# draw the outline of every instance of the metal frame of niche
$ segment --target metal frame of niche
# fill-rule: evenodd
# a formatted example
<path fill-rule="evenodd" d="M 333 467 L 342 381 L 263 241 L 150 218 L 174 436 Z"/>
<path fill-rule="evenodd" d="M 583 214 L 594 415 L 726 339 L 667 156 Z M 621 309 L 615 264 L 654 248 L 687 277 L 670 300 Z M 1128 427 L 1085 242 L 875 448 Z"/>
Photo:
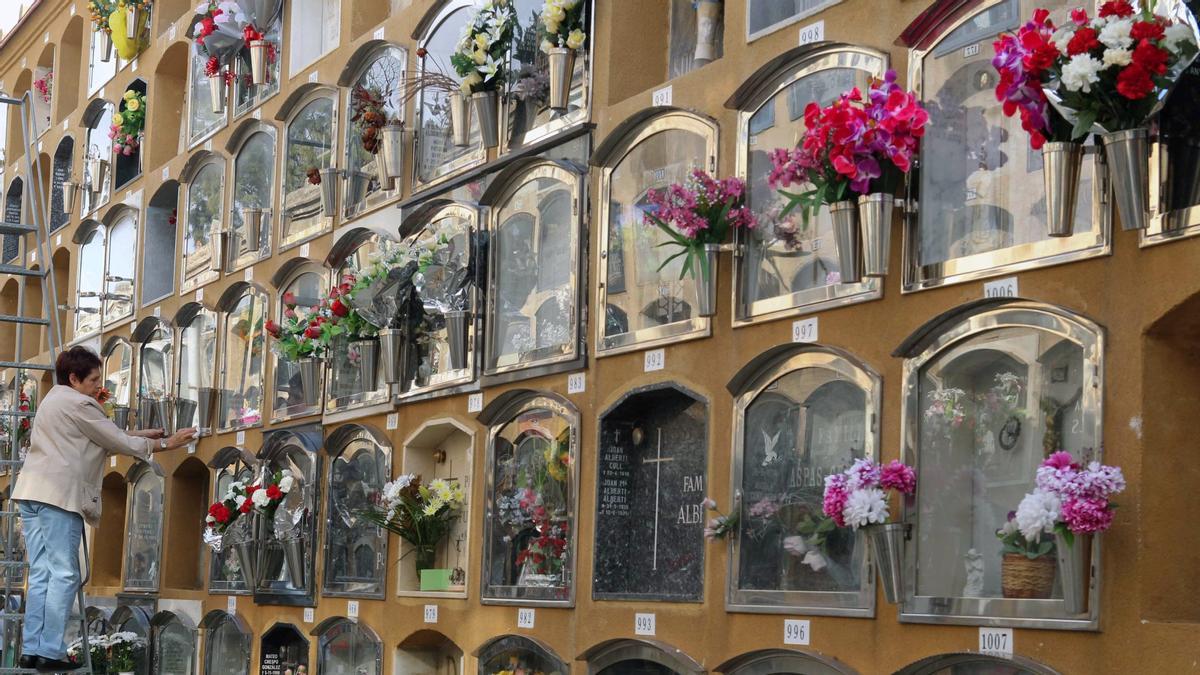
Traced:
<path fill-rule="evenodd" d="M 735 510 L 742 507 L 742 484 L 745 467 L 746 410 L 774 383 L 790 374 L 812 369 L 829 371 L 862 390 L 865 398 L 864 458 L 878 459 L 880 440 L 880 425 L 883 390 L 880 374 L 846 351 L 824 345 L 784 344 L 767 351 L 744 366 L 727 386 L 734 397 L 733 450 L 731 454 L 731 493 L 735 495 Z M 726 589 L 726 609 L 733 612 L 792 614 L 798 610 L 805 614 L 870 618 L 875 616 L 875 569 L 864 540 L 859 540 L 857 546 L 864 547 L 860 572 L 860 586 L 857 592 L 778 590 L 742 590 L 738 588 L 740 569 L 740 539 L 734 535 L 728 543 L 729 562 Z"/>
<path fill-rule="evenodd" d="M 586 662 L 587 675 L 597 675 L 608 668 L 632 661 L 646 661 L 663 666 L 681 675 L 703 675 L 708 672 L 704 666 L 678 648 L 661 641 L 641 638 L 616 638 L 596 644 L 579 655 L 575 660 Z"/>
<path fill-rule="evenodd" d="M 130 338 L 130 343 L 137 346 L 136 352 L 137 376 L 137 398 L 153 398 L 143 395 L 142 388 L 145 380 L 143 368 L 146 362 L 145 353 L 149 344 L 156 335 L 163 335 L 169 339 L 171 352 L 169 362 L 164 361 L 165 367 L 169 368 L 169 382 L 164 382 L 162 397 L 169 397 L 173 393 L 178 379 L 176 372 L 178 355 L 175 329 L 168 320 L 153 315 L 142 319 L 134 326 Z M 168 432 L 173 425 L 173 420 L 159 420 L 160 427 Z"/>
<path fill-rule="evenodd" d="M 131 408 L 136 406 L 134 385 L 137 383 L 134 377 L 136 365 L 136 354 L 131 343 L 126 338 L 114 335 L 109 337 L 104 343 L 99 352 L 102 363 L 101 368 L 102 378 L 106 379 L 110 373 L 120 371 L 111 371 L 108 367 L 109 359 L 114 356 L 119 347 L 126 349 L 129 357 L 128 370 L 128 388 L 127 400 L 123 403 Z M 113 399 L 117 401 L 113 405 L 121 405 L 120 401 L 116 400 L 117 394 L 113 391 Z M 76 343 L 81 343 L 86 340 L 80 340 Z"/>
<path fill-rule="evenodd" d="M 488 428 L 487 445 L 485 452 L 484 479 L 483 537 L 481 541 L 483 561 L 480 577 L 480 603 L 486 605 L 517 605 L 535 607 L 575 607 L 578 569 L 578 520 L 580 480 L 580 450 L 581 416 L 571 401 L 555 393 L 523 389 L 512 389 L 492 400 L 477 416 L 478 422 Z M 495 446 L 500 433 L 522 414 L 536 410 L 545 410 L 566 420 L 571 429 L 570 454 L 572 458 L 569 480 L 569 530 L 571 537 L 569 548 L 570 573 L 566 600 L 549 600 L 495 597 L 489 593 L 490 584 L 487 573 L 491 556 L 489 543 L 493 533 L 493 507 L 495 496 Z"/>
<path fill-rule="evenodd" d="M 974 652 L 960 652 L 943 654 L 927 657 L 906 666 L 897 671 L 895 675 L 936 675 L 959 666 L 1000 666 L 1008 668 L 1016 667 L 1021 675 L 1061 675 L 1058 671 L 1026 657 L 1018 655 L 1002 658 Z"/>
<path fill-rule="evenodd" d="M 333 558 L 331 550 L 333 542 L 330 533 L 335 517 L 334 509 L 333 466 L 343 456 L 350 445 L 361 441 L 372 444 L 372 450 L 362 448 L 354 452 L 378 452 L 382 454 L 383 462 L 378 480 L 380 491 L 384 483 L 391 480 L 393 446 L 385 434 L 376 428 L 366 424 L 349 423 L 339 427 L 329 434 L 323 445 L 325 452 L 329 457 L 330 468 L 327 473 L 325 495 L 326 518 L 322 519 L 324 532 L 318 535 L 323 539 L 323 555 L 321 591 L 322 597 L 343 597 L 382 600 L 386 598 L 387 564 L 390 535 L 387 530 L 362 522 L 357 528 L 346 525 L 346 530 L 357 530 L 365 535 L 367 531 L 374 530 L 375 555 L 374 580 L 369 582 L 332 582 L 330 576 Z"/>
<path fill-rule="evenodd" d="M 439 382 L 433 382 L 423 387 L 414 387 L 406 391 L 400 390 L 395 397 L 396 404 L 478 390 L 478 378 L 481 371 L 480 361 L 483 354 L 481 348 L 484 320 L 484 308 L 480 298 L 478 283 L 472 284 L 468 309 L 471 313 L 468 328 L 467 368 L 458 371 L 460 375 L 447 377 Z M 481 232 L 481 215 L 479 205 L 445 199 L 433 199 L 406 213 L 399 227 L 401 241 L 416 237 L 429 226 L 440 219 L 456 217 L 466 221 L 469 238 L 470 255 L 478 270 L 478 261 L 474 259 L 481 254 L 474 241 L 474 235 Z"/>
<path fill-rule="evenodd" d="M 690 133 L 704 138 L 706 149 L 702 168 L 712 171 L 717 167 L 720 129 L 716 120 L 686 110 L 670 107 L 654 107 L 635 114 L 617 127 L 595 152 L 591 159 L 592 166 L 601 168 L 598 211 L 599 231 L 597 268 L 598 284 L 595 307 L 607 312 L 608 300 L 608 281 L 612 209 L 613 174 L 641 144 L 658 135 L 670 132 Z M 606 320 L 595 320 L 597 358 L 712 336 L 713 317 L 697 316 L 663 325 L 644 328 L 610 336 L 605 334 Z M 636 221 L 625 227 L 652 227 Z"/>
<path fill-rule="evenodd" d="M 262 448 L 256 454 L 259 464 L 259 473 L 264 475 L 272 469 L 272 462 L 281 457 L 288 458 L 290 447 L 306 454 L 312 467 L 312 476 L 302 476 L 295 470 L 297 486 L 293 490 L 309 490 L 307 505 L 310 511 L 303 517 L 308 523 L 296 525 L 305 540 L 302 547 L 305 582 L 301 587 L 289 581 L 290 589 L 270 589 L 271 580 L 265 580 L 266 584 L 253 584 L 254 601 L 258 604 L 311 607 L 315 606 L 318 586 L 315 577 L 317 559 L 319 552 L 317 539 L 322 532 L 318 524 L 322 502 L 322 491 L 324 476 L 324 462 L 320 447 L 323 443 L 322 426 L 318 420 L 281 428 L 264 431 Z M 270 541 L 279 542 L 279 534 L 273 531 Z M 294 462 L 292 467 L 300 468 Z M 283 562 L 283 570 L 288 566 Z"/>
<path fill-rule="evenodd" d="M 306 274 L 317 274 L 320 278 L 318 290 L 318 299 L 328 292 L 332 272 L 327 266 L 311 259 L 297 256 L 290 258 L 280 266 L 270 280 L 271 285 L 274 290 L 275 311 L 271 318 L 281 323 L 284 310 L 283 296 L 300 277 Z M 274 403 L 274 397 L 278 383 L 277 377 L 280 364 L 284 359 L 272 349 L 271 354 L 271 377 L 268 383 L 272 394 L 270 408 L 270 419 L 273 424 L 323 414 L 322 395 L 318 395 L 318 405 L 311 407 L 304 406 L 299 411 L 278 413 Z M 320 387 L 327 387 L 325 374 L 329 369 L 323 366 Z"/>
<path fill-rule="evenodd" d="M 193 94 L 194 87 L 207 87 L 206 77 L 198 81 L 193 78 L 197 69 L 193 65 L 198 60 L 201 64 L 199 71 L 203 74 L 205 59 L 189 49 L 187 56 L 187 77 L 184 113 L 186 117 L 183 131 L 186 135 L 184 140 L 186 150 L 191 151 L 210 139 L 230 124 L 230 110 L 233 106 L 231 102 L 232 96 L 232 87 L 226 87 L 225 92 L 226 105 L 220 114 L 220 121 L 209 129 L 196 134 L 192 126 L 194 120 L 192 104 L 198 101 L 203 105 L 208 99 L 202 96 L 198 97 Z M 193 13 L 181 39 L 194 40 L 194 27 L 198 25 L 202 15 Z"/>
<path fill-rule="evenodd" d="M 320 99 L 330 100 L 331 117 L 330 136 L 331 141 L 329 163 L 327 167 L 314 167 L 338 169 L 339 149 L 340 89 L 322 84 L 306 83 L 299 86 L 284 100 L 274 118 L 278 122 L 282 123 L 282 151 L 276 179 L 279 207 L 278 217 L 273 219 L 279 226 L 277 254 L 300 246 L 333 231 L 335 216 L 325 216 L 320 211 L 312 217 L 319 224 L 312 233 L 292 239 L 288 239 L 287 187 L 289 140 L 291 128 L 298 118 L 311 104 Z"/>
<path fill-rule="evenodd" d="M 215 374 L 217 395 L 214 425 L 214 433 L 227 433 L 265 426 L 262 404 L 266 402 L 267 358 L 261 358 L 259 375 L 260 405 L 258 421 L 250 424 L 225 424 L 223 392 L 234 390 L 225 388 L 230 354 L 229 344 L 230 314 L 241 302 L 244 297 L 259 295 L 264 303 L 263 316 L 264 324 L 270 313 L 271 295 L 267 290 L 257 283 L 240 281 L 233 284 L 226 289 L 217 302 L 219 353 L 219 369 Z M 263 328 L 264 351 L 266 348 L 267 336 Z M 236 393 L 244 395 L 244 390 Z"/>
<path fill-rule="evenodd" d="M 220 362 L 219 313 L 204 302 L 185 302 L 168 322 L 175 330 L 174 343 L 177 357 L 171 392 L 176 401 L 186 397 L 182 396 L 183 355 L 186 336 L 197 320 L 207 313 L 212 319 L 214 344 L 213 349 L 214 366 Z M 214 368 L 211 381 L 206 384 L 202 383 L 195 385 L 197 390 L 204 388 L 217 389 L 217 380 L 218 374 Z M 200 437 L 210 436 L 214 432 L 210 430 L 205 433 L 201 433 Z M 192 345 L 193 350 L 201 345 Z M 199 409 L 198 395 L 196 402 Z"/>
<path fill-rule="evenodd" d="M 882 78 L 890 63 L 887 54 L 873 49 L 841 43 L 823 42 L 789 50 L 766 63 L 750 76 L 726 102 L 724 107 L 737 110 L 735 174 L 749 185 L 749 155 L 751 151 L 750 123 L 755 114 L 778 96 L 786 94 L 788 88 L 806 77 L 837 69 L 851 69 L 865 72 L 869 77 Z M 882 281 L 869 278 L 854 284 L 835 283 L 805 290 L 791 292 L 749 303 L 743 302 L 743 287 L 747 273 L 746 236 L 736 232 L 731 296 L 732 324 L 735 328 L 882 298 Z"/>
<path fill-rule="evenodd" d="M 730 675 L 774 675 L 778 673 L 805 673 L 809 675 L 858 675 L 858 671 L 835 658 L 825 656 L 815 652 L 792 649 L 774 648 L 750 652 L 734 657 L 715 667 L 714 672 Z"/>
<path fill-rule="evenodd" d="M 279 174 L 283 160 L 279 152 L 279 130 L 273 123 L 251 118 L 242 121 L 236 126 L 225 147 L 228 164 L 227 175 L 232 176 L 233 186 L 240 185 L 238 163 L 250 142 L 260 134 L 265 134 L 271 139 L 272 151 L 272 179 L 268 187 L 269 193 L 266 206 L 260 207 L 267 209 L 262 226 L 259 251 L 254 252 L 247 250 L 245 254 L 241 254 L 241 244 L 246 240 L 241 228 L 234 229 L 234 220 L 236 195 L 230 195 L 227 215 L 229 225 L 227 243 L 229 250 L 223 261 L 227 266 L 227 273 L 232 274 L 271 257 L 272 246 L 276 240 L 274 226 L 278 218 L 278 210 L 275 205 L 276 198 L 280 184 L 274 177 Z"/>
<path fill-rule="evenodd" d="M 1098 461 L 1103 447 L 1103 400 L 1105 335 L 1101 327 L 1087 319 L 1061 307 L 1018 299 L 978 301 L 952 309 L 929 321 L 910 336 L 892 355 L 905 358 L 903 367 L 901 435 L 904 460 L 921 472 L 919 431 L 921 420 L 920 382 L 922 370 L 948 350 L 972 338 L 1001 329 L 1012 328 L 1052 334 L 1076 344 L 1082 349 L 1083 366 L 1080 402 L 1084 428 L 1095 436 Z M 904 521 L 913 525 L 912 544 L 905 549 L 905 585 L 898 618 L 903 623 L 948 624 L 1070 630 L 1099 630 L 1102 572 L 1101 537 L 1094 537 L 1090 555 L 1092 574 L 1089 587 L 1087 614 L 1072 618 L 1062 612 L 1062 600 L 916 596 L 917 550 L 920 540 L 920 507 L 915 503 L 904 509 Z"/>
<path fill-rule="evenodd" d="M 908 178 L 902 242 L 903 294 L 912 292 L 1108 255 L 1112 252 L 1112 208 L 1104 153 L 1096 145 L 1086 148 L 1085 158 L 1090 158 L 1093 180 L 1091 219 L 1096 228 L 1095 234 L 1080 232 L 1070 237 L 1053 237 L 922 266 L 919 262 L 921 218 L 929 209 L 922 209 L 920 190 L 921 168 L 925 143 L 914 161 L 914 169 Z M 1020 4 L 1020 0 L 940 0 L 914 21 L 897 43 L 908 48 L 908 84 L 921 101 L 925 101 L 924 61 L 943 45 L 953 32 L 985 12 L 1004 3 Z M 979 38 L 990 43 L 997 33 L 990 31 Z M 962 8 L 976 4 L 969 13 L 961 14 Z M 1066 0 L 1051 0 L 1051 4 L 1066 5 Z M 998 108 L 1001 104 L 989 95 L 988 100 Z M 1019 23 L 1014 23 L 1007 28 L 1015 30 Z"/>
<path fill-rule="evenodd" d="M 180 264 L 177 293 L 180 297 L 208 284 L 220 280 L 223 272 L 212 269 L 212 259 L 214 255 L 221 258 L 221 269 L 224 270 L 224 261 L 226 245 L 222 245 L 226 232 L 224 197 L 228 177 L 226 171 L 227 163 L 222 156 L 207 150 L 202 150 L 190 156 L 180 173 L 179 184 L 184 187 L 182 208 L 177 208 L 177 221 L 182 220 L 182 236 L 179 244 L 183 251 Z M 210 166 L 216 166 L 220 173 L 219 190 L 221 203 L 216 210 L 218 221 L 209 224 L 209 258 L 201 264 L 199 270 L 189 275 L 189 259 L 195 252 L 190 255 L 186 252 L 186 244 L 190 227 L 192 193 L 195 188 L 195 182 L 200 173 Z"/>
<path fill-rule="evenodd" d="M 481 196 L 480 205 L 489 208 L 489 252 L 487 280 L 487 303 L 484 312 L 484 347 L 481 368 L 481 386 L 490 386 L 578 369 L 586 363 L 588 342 L 586 328 L 588 233 L 583 228 L 588 194 L 587 189 L 586 170 L 566 160 L 549 160 L 531 157 L 518 160 L 503 170 Z M 569 318 L 572 335 L 559 354 L 532 361 L 522 361 L 519 354 L 515 362 L 488 367 L 495 344 L 498 256 L 497 239 L 502 225 L 501 216 L 510 199 L 525 186 L 541 179 L 559 180 L 571 193 L 572 203 L 569 226 L 573 242 L 572 259 L 569 264 L 569 282 L 571 286 L 573 307 Z M 540 227 L 536 227 L 531 237 L 539 237 Z"/>
<path fill-rule="evenodd" d="M 258 474 L 258 458 L 241 446 L 225 446 L 216 453 L 207 466 L 213 471 L 212 498 L 214 502 L 224 496 L 221 484 L 222 478 L 227 476 L 234 482 L 243 474 L 248 473 L 243 479 L 252 481 Z M 243 577 L 238 581 L 233 580 L 217 581 L 213 577 L 216 568 L 215 559 L 219 554 L 210 550 L 207 557 L 209 562 L 207 578 L 208 595 L 252 595 L 253 591 L 252 585 Z M 226 547 L 226 554 L 232 551 Z"/>
<path fill-rule="evenodd" d="M 309 635 L 317 638 L 316 672 L 323 673 L 327 671 L 327 667 L 325 663 L 325 648 L 332 639 L 336 639 L 339 635 L 330 636 L 330 632 L 348 629 L 360 632 L 373 642 L 376 651 L 374 673 L 383 673 L 383 656 L 384 644 L 378 634 L 364 622 L 339 616 L 334 616 L 324 620 L 312 629 Z"/>
<path fill-rule="evenodd" d="M 159 503 L 151 506 L 151 511 L 158 514 L 158 531 L 155 538 L 158 567 L 153 587 L 133 586 L 129 584 L 129 559 L 131 552 L 132 533 L 131 528 L 127 527 L 123 544 L 123 560 L 121 586 L 124 593 L 142 596 L 156 596 L 161 589 L 163 552 L 162 541 L 163 519 L 166 496 L 166 487 L 165 474 L 161 466 L 152 459 L 148 461 L 136 461 L 125 475 L 127 487 L 126 506 L 126 525 L 132 524 L 136 512 L 135 508 L 136 486 L 144 477 L 153 476 L 159 481 Z"/>
<path fill-rule="evenodd" d="M 196 657 L 199 649 L 198 638 L 198 628 L 192 619 L 185 613 L 163 609 L 157 612 L 150 620 L 151 638 L 149 642 L 153 649 L 146 649 L 150 656 L 151 670 L 154 673 L 164 672 L 163 668 L 165 659 L 161 658 L 163 642 L 161 636 L 167 627 L 173 624 L 180 626 L 191 635 L 192 654 L 189 663 L 190 672 L 186 672 L 179 675 L 196 675 Z"/>
<path fill-rule="evenodd" d="M 353 97 L 354 89 L 380 60 L 389 57 L 395 58 L 399 63 L 400 81 L 396 84 L 402 91 L 407 84 L 405 77 L 408 67 L 408 51 L 397 43 L 375 38 L 359 47 L 346 63 L 337 81 L 339 89 L 346 90 L 345 145 L 340 155 L 345 164 L 346 171 L 350 170 L 351 145 L 357 141 L 352 138 L 355 127 L 352 121 Z M 395 176 L 393 183 L 395 187 L 390 190 L 383 186 L 374 193 L 365 194 L 358 208 L 351 214 L 347 212 L 347 196 L 350 190 L 349 181 L 343 181 L 338 212 L 342 225 L 346 225 L 375 211 L 401 198 L 404 176 Z M 400 105 L 399 121 L 406 122 L 406 106 Z M 379 154 L 374 154 L 375 162 L 383 161 Z M 401 142 L 402 155 L 407 144 Z M 359 166 L 358 171 L 364 170 Z M 412 133 L 405 129 L 405 133 Z"/>
<path fill-rule="evenodd" d="M 111 115 L 116 113 L 116 106 L 105 99 L 97 97 L 92 99 L 87 105 L 78 122 L 78 126 L 82 128 L 84 138 L 80 185 L 82 191 L 87 191 L 87 185 L 100 188 L 91 191 L 97 197 L 88 199 L 86 210 L 81 199 L 79 208 L 81 221 L 95 214 L 98 210 L 111 202 L 114 194 L 114 180 L 115 167 L 111 150 L 108 158 L 98 157 L 100 151 L 97 147 L 97 159 L 108 161 L 108 168 L 99 173 L 107 172 L 102 185 L 96 186 L 97 177 L 91 175 L 90 166 L 93 154 L 91 149 L 93 134 L 107 134 L 99 127 L 106 111 Z"/>
<path fill-rule="evenodd" d="M 569 672 L 569 666 L 565 660 L 560 657 L 552 647 L 538 638 L 526 635 L 512 634 L 504 634 L 490 638 L 470 653 L 477 661 L 479 675 L 490 675 L 485 672 L 485 664 L 491 659 L 510 649 L 523 651 L 554 662 L 555 666 L 561 666 L 561 672 Z"/>
<path fill-rule="evenodd" d="M 250 663 L 252 648 L 252 632 L 249 626 L 240 614 L 218 609 L 214 609 L 205 614 L 198 626 L 199 634 L 203 636 L 201 662 L 203 675 L 231 675 L 227 673 L 214 673 L 212 664 L 211 635 L 226 624 L 231 624 L 245 642 L 245 673 L 250 673 Z"/>

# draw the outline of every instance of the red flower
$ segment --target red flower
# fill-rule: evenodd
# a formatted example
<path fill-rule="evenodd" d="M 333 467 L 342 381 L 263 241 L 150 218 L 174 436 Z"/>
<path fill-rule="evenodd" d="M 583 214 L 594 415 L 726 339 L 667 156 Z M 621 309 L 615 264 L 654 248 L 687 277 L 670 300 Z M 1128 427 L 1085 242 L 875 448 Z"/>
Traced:
<path fill-rule="evenodd" d="M 1161 75 L 1165 73 L 1170 55 L 1166 50 L 1156 46 L 1148 40 L 1141 40 L 1135 48 L 1132 55 L 1132 63 L 1151 73 Z"/>
<path fill-rule="evenodd" d="M 297 315 L 294 309 L 290 307 L 285 310 L 283 314 L 285 318 L 292 319 L 296 318 Z"/>
<path fill-rule="evenodd" d="M 1089 18 L 1086 10 L 1082 8 L 1074 8 L 1070 14 L 1071 18 L 1074 23 L 1079 26 L 1084 26 L 1088 24 Z"/>
<path fill-rule="evenodd" d="M 211 77 L 218 76 L 220 69 L 220 62 L 216 56 L 212 56 L 207 60 L 205 67 L 205 72 L 206 76 Z"/>
<path fill-rule="evenodd" d="M 1149 71 L 1135 63 L 1121 70 L 1117 79 L 1117 91 L 1124 97 L 1131 100 L 1140 100 L 1150 94 L 1155 87 Z"/>
<path fill-rule="evenodd" d="M 285 305 L 290 306 L 295 306 L 297 302 L 296 296 L 293 292 L 289 291 L 282 294 L 282 301 Z"/>
<path fill-rule="evenodd" d="M 218 502 L 211 505 L 208 514 L 213 517 L 216 522 L 223 524 L 227 522 L 231 516 L 231 512 L 223 503 Z"/>
<path fill-rule="evenodd" d="M 281 330 L 279 324 L 272 320 L 267 320 L 264 325 L 264 329 L 274 338 L 279 338 Z"/>
<path fill-rule="evenodd" d="M 198 41 L 202 41 L 202 38 L 212 34 L 215 30 L 215 23 L 212 17 L 204 17 L 200 23 L 201 27 L 200 34 L 198 37 Z M 213 16 L 218 15 L 215 11 Z"/>
<path fill-rule="evenodd" d="M 1133 24 L 1130 35 L 1133 40 L 1138 41 L 1147 39 L 1152 40 L 1161 40 L 1165 34 L 1165 30 L 1163 25 L 1157 21 L 1138 21 Z"/>
<path fill-rule="evenodd" d="M 349 313 L 349 309 L 339 298 L 335 298 L 330 305 L 330 309 L 333 314 L 338 317 L 344 317 Z"/>
<path fill-rule="evenodd" d="M 1097 16 L 1102 18 L 1112 16 L 1123 18 L 1134 15 L 1135 11 L 1131 4 L 1126 0 L 1111 0 L 1101 5 Z"/>
<path fill-rule="evenodd" d="M 249 513 L 253 505 L 251 501 L 248 497 L 243 503 L 239 509 L 241 513 L 245 514 Z"/>
<path fill-rule="evenodd" d="M 1068 55 L 1073 56 L 1080 54 L 1089 52 L 1094 49 L 1100 47 L 1097 30 L 1088 27 L 1078 29 L 1067 45 Z"/>
<path fill-rule="evenodd" d="M 311 325 L 304 331 L 304 336 L 311 339 L 316 339 L 320 337 L 321 333 L 319 326 Z"/>
<path fill-rule="evenodd" d="M 427 54 L 427 50 L 423 47 L 421 47 L 416 50 L 416 55 L 420 58 L 424 58 Z"/>
<path fill-rule="evenodd" d="M 245 25 L 243 39 L 248 43 L 255 40 L 260 40 L 263 38 L 263 34 L 255 29 L 253 25 Z"/>
<path fill-rule="evenodd" d="M 278 485 L 272 484 L 267 487 L 267 496 L 272 500 L 279 500 L 284 496 Z"/>

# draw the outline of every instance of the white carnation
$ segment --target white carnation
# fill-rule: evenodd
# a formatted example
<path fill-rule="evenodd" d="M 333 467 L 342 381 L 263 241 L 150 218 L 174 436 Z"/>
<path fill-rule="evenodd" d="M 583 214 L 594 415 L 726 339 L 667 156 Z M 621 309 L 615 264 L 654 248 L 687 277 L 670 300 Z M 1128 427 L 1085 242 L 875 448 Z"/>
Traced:
<path fill-rule="evenodd" d="M 1117 66 L 1122 67 L 1128 65 L 1132 62 L 1132 52 L 1127 49 L 1108 49 L 1104 52 L 1103 59 L 1104 67 Z"/>
<path fill-rule="evenodd" d="M 295 478 L 290 475 L 284 475 L 281 479 L 278 485 L 281 492 L 287 494 L 293 489 Z"/>
<path fill-rule="evenodd" d="M 245 502 L 247 498 L 243 495 L 238 495 L 233 498 L 239 510 Z"/>
<path fill-rule="evenodd" d="M 1042 533 L 1051 533 L 1059 517 L 1060 511 L 1060 503 L 1058 498 L 1052 493 L 1038 489 L 1026 495 L 1016 510 L 1015 519 L 1018 528 L 1027 541 L 1036 541 Z"/>
<path fill-rule="evenodd" d="M 1062 69 L 1062 83 L 1069 91 L 1076 91 L 1091 92 L 1091 85 L 1099 81 L 1099 71 L 1105 67 L 1102 62 L 1088 54 L 1079 54 L 1072 58 Z"/>
<path fill-rule="evenodd" d="M 1061 54 L 1067 55 L 1069 43 L 1074 36 L 1076 29 L 1076 25 L 1072 23 L 1061 28 L 1053 34 L 1051 40 L 1057 47 Z"/>
<path fill-rule="evenodd" d="M 1099 33 L 1098 38 L 1100 42 L 1110 49 L 1127 49 L 1132 46 L 1133 42 L 1131 35 L 1131 31 L 1133 24 L 1132 19 L 1118 19 L 1109 21 Z"/>
<path fill-rule="evenodd" d="M 784 538 L 782 543 L 784 550 L 793 555 L 798 557 L 803 555 L 808 552 L 809 548 L 807 544 L 802 536 L 795 535 Z"/>
<path fill-rule="evenodd" d="M 265 508 L 271 500 L 267 495 L 265 490 L 260 490 L 255 491 L 251 498 L 254 505 L 260 508 Z"/>
<path fill-rule="evenodd" d="M 1181 53 L 1183 45 L 1188 44 L 1195 45 L 1195 38 L 1190 27 L 1180 22 L 1176 22 L 1166 28 L 1162 44 L 1168 50 L 1176 54 Z"/>
<path fill-rule="evenodd" d="M 845 521 L 854 529 L 871 524 L 885 523 L 889 515 L 885 492 L 878 488 L 865 488 L 851 492 L 847 501 L 844 511 Z"/>

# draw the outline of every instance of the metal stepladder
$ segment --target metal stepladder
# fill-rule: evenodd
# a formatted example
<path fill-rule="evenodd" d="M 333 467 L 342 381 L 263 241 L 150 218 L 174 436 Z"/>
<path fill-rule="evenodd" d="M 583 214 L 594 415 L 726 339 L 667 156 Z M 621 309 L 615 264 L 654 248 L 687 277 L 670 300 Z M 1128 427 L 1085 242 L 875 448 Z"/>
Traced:
<path fill-rule="evenodd" d="M 16 260 L 0 261 L 0 275 L 11 275 L 18 280 L 17 311 L 15 315 L 0 314 L 0 325 L 13 326 L 13 345 L 0 345 L 0 370 L 14 372 L 13 404 L 6 410 L 0 410 L 0 418 L 8 432 L 0 440 L 0 467 L 9 470 L 9 486 L 0 502 L 0 571 L 3 601 L 0 605 L 0 622 L 4 627 L 4 653 L 0 665 L 0 675 L 13 675 L 37 672 L 18 665 L 21 644 L 20 631 L 25 617 L 20 604 L 13 602 L 29 574 L 23 548 L 17 545 L 19 535 L 17 506 L 10 496 L 23 462 L 18 441 L 20 426 L 27 419 L 31 429 L 34 412 L 21 410 L 20 395 L 28 370 L 39 374 L 53 370 L 61 339 L 52 251 L 50 247 L 45 186 L 41 182 L 40 158 L 35 159 L 37 150 L 33 136 L 34 111 L 31 92 L 26 91 L 20 99 L 0 95 L 0 104 L 19 114 L 24 152 L 25 184 L 29 186 L 26 215 L 32 223 L 0 223 L 0 235 L 21 237 Z M 85 566 L 77 595 L 83 667 L 72 672 L 90 675 L 92 667 L 88 642 L 85 598 L 83 588 L 90 579 L 90 560 L 86 553 L 86 538 L 83 545 Z M 28 363 L 24 358 L 25 327 L 34 327 L 46 331 L 46 344 L 50 357 L 49 364 Z M 36 314 L 37 308 L 25 308 L 26 286 L 32 279 L 38 282 L 42 292 L 41 317 Z M 36 269 L 31 267 L 30 243 L 41 265 Z M 7 360 L 7 349 L 11 349 L 11 360 Z"/>

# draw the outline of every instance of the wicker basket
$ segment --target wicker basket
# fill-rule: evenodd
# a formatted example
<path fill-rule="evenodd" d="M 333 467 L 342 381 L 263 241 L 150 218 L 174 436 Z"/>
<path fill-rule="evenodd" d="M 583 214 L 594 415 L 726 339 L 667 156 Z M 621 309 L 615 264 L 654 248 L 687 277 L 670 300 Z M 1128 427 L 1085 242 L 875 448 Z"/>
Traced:
<path fill-rule="evenodd" d="M 1003 556 L 1001 575 L 1003 596 L 1007 598 L 1022 598 L 1045 599 L 1051 597 L 1057 566 L 1054 556 L 1042 556 L 1031 560 L 1023 554 L 1008 553 Z"/>

